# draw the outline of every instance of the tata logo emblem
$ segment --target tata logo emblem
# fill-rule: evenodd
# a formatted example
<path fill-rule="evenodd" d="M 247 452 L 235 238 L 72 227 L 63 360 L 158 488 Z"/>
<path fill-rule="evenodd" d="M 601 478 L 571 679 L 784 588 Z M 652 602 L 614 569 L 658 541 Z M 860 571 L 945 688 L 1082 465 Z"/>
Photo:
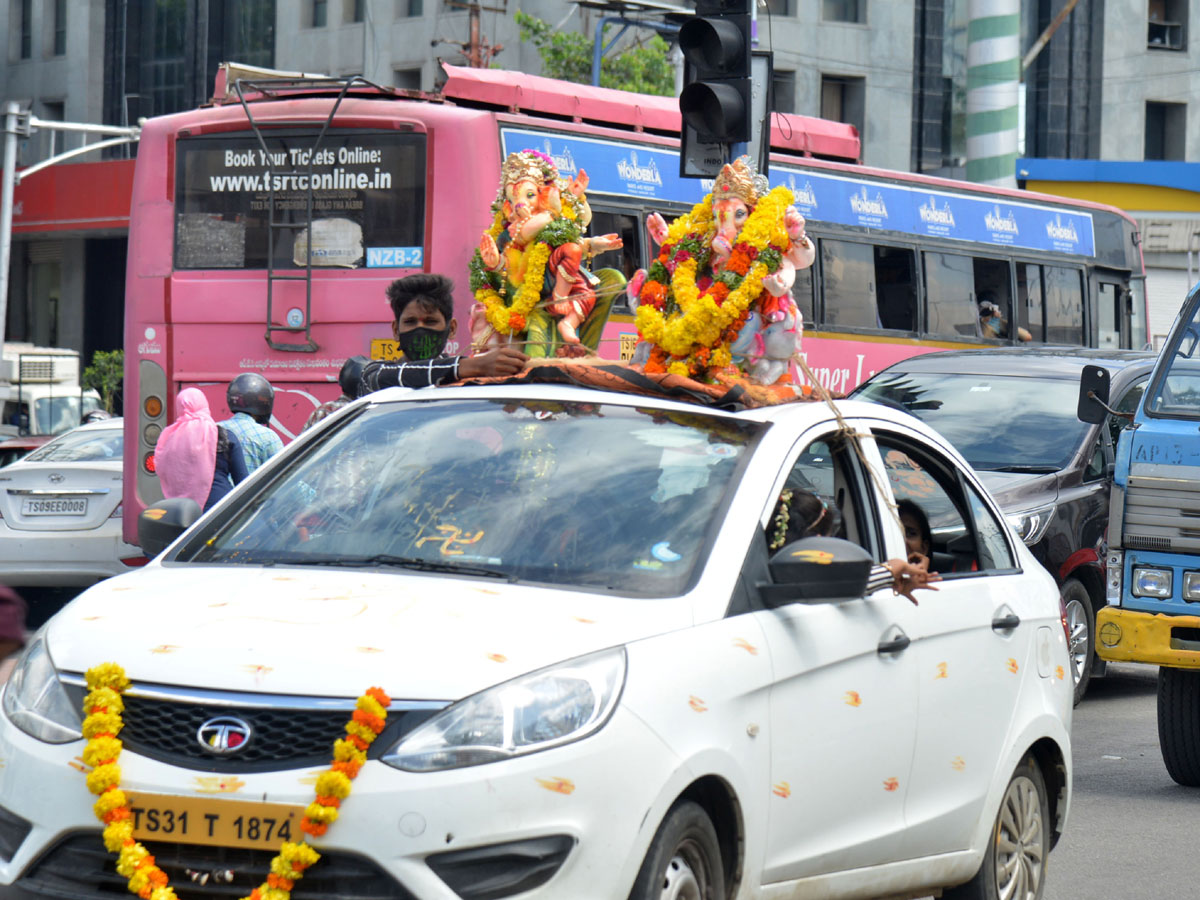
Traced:
<path fill-rule="evenodd" d="M 252 727 L 239 717 L 223 716 L 207 720 L 198 728 L 197 739 L 203 749 L 208 753 L 219 756 L 228 756 L 240 752 L 250 741 L 252 734 Z"/>
<path fill-rule="evenodd" d="M 48 476 L 49 483 L 56 484 L 62 483 L 65 479 L 65 475 L 58 473 L 53 473 Z"/>

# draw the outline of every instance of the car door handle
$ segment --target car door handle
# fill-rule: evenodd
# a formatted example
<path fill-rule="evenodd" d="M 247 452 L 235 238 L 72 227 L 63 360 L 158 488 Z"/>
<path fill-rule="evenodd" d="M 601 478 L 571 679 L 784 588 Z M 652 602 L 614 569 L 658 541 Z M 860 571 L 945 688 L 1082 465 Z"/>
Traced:
<path fill-rule="evenodd" d="M 1010 613 L 1006 615 L 997 617 L 992 620 L 991 626 L 993 630 L 998 631 L 1014 630 L 1020 623 L 1020 618 L 1015 614 Z"/>
<path fill-rule="evenodd" d="M 881 654 L 900 653 L 910 645 L 911 641 L 907 635 L 901 634 L 893 639 L 881 641 L 877 646 L 877 652 Z"/>

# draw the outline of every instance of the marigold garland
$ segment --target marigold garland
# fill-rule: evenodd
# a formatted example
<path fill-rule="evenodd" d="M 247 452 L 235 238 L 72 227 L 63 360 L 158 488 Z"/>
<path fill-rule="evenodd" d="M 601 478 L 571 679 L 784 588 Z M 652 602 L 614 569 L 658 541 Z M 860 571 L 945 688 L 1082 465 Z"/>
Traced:
<path fill-rule="evenodd" d="M 697 274 L 711 259 L 712 195 L 670 225 L 657 261 L 649 270 L 639 296 L 636 323 L 640 336 L 660 352 L 652 352 L 646 367 L 648 371 L 664 371 L 685 376 L 699 374 L 711 367 L 721 368 L 733 364 L 728 347 L 747 318 L 751 306 L 763 292 L 763 278 L 777 270 L 790 242 L 785 223 L 785 212 L 794 200 L 790 190 L 778 186 L 758 201 L 742 229 L 723 270 L 701 288 L 697 282 Z"/>
<path fill-rule="evenodd" d="M 119 787 L 121 771 L 117 763 L 123 744 L 117 737 L 124 724 L 122 693 L 129 688 L 129 681 L 119 664 L 105 663 L 87 670 L 86 681 L 89 691 L 84 701 L 83 735 L 88 741 L 81 758 L 93 769 L 86 778 L 89 791 L 99 796 L 93 808 L 98 819 L 104 824 L 103 839 L 107 851 L 118 855 L 116 871 L 128 880 L 129 890 L 145 900 L 178 900 L 167 876 L 144 846 L 133 838 L 133 822 L 128 797 Z M 308 806 L 299 828 L 310 834 L 322 835 L 337 817 L 340 804 L 350 793 L 350 784 L 366 760 L 366 751 L 385 726 L 390 697 L 375 686 L 358 699 L 351 720 L 344 726 L 348 736 L 335 742 L 332 767 L 317 778 L 315 802 Z M 272 859 L 267 879 L 242 900 L 288 900 L 295 883 L 303 877 L 304 871 L 318 861 L 321 855 L 304 841 L 282 843 L 279 854 Z"/>

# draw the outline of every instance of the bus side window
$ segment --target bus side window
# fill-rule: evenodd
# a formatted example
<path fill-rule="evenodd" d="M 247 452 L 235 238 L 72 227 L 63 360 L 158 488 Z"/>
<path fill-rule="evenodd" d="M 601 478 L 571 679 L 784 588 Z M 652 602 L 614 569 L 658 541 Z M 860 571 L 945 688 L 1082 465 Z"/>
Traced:
<path fill-rule="evenodd" d="M 978 335 L 979 312 L 975 300 L 975 277 L 972 257 L 955 254 L 928 251 L 923 254 L 926 286 L 926 331 L 931 334 L 960 337 Z"/>
<path fill-rule="evenodd" d="M 1091 345 L 1103 349 L 1116 349 L 1121 347 L 1121 310 L 1120 299 L 1123 294 L 1121 286 L 1115 283 L 1100 281 L 1097 286 L 1097 298 L 1089 302 L 1092 313 L 1090 327 Z"/>
<path fill-rule="evenodd" d="M 793 298 L 803 317 L 805 327 L 813 327 L 817 321 L 814 309 L 814 281 L 813 277 L 814 265 L 797 271 L 792 290 Z"/>
<path fill-rule="evenodd" d="M 1017 281 L 1019 324 L 1030 332 L 1034 342 L 1045 342 L 1042 282 L 1041 277 L 1041 266 L 1037 264 L 1017 262 Z"/>
<path fill-rule="evenodd" d="M 643 231 L 635 214 L 593 207 L 592 223 L 586 231 L 589 236 L 598 236 L 616 232 L 624 242 L 621 250 L 611 251 L 598 255 L 588 267 L 592 271 L 602 268 L 613 268 L 622 272 L 628 281 L 642 264 L 641 237 Z M 621 291 L 614 303 L 614 308 L 628 312 L 628 302 L 625 293 Z"/>
<path fill-rule="evenodd" d="M 1069 344 L 1078 346 L 1083 344 L 1083 298 L 1081 272 L 1076 269 L 1047 265 L 1044 269 L 1046 340 L 1051 343 Z"/>
<path fill-rule="evenodd" d="M 913 332 L 917 331 L 915 272 L 915 256 L 913 251 L 906 248 L 875 246 L 875 255 L 879 323 L 882 328 Z"/>
<path fill-rule="evenodd" d="M 870 245 L 822 238 L 820 243 L 824 320 L 827 324 L 871 328 L 879 327 L 876 302 L 874 248 Z"/>

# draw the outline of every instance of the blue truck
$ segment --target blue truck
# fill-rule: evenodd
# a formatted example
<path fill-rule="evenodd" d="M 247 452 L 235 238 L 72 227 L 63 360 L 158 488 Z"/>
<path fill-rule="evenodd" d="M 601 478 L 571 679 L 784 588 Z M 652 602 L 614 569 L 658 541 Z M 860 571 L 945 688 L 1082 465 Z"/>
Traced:
<path fill-rule="evenodd" d="M 1157 712 L 1161 753 L 1169 775 L 1181 785 L 1200 786 L 1200 284 L 1192 287 L 1158 359 L 1143 398 L 1117 442 L 1105 558 L 1106 604 L 1096 615 L 1096 649 L 1102 659 L 1159 665 Z M 1108 415 L 1107 372 L 1088 368 L 1081 378 L 1078 416 L 1086 421 L 1100 421 Z"/>

